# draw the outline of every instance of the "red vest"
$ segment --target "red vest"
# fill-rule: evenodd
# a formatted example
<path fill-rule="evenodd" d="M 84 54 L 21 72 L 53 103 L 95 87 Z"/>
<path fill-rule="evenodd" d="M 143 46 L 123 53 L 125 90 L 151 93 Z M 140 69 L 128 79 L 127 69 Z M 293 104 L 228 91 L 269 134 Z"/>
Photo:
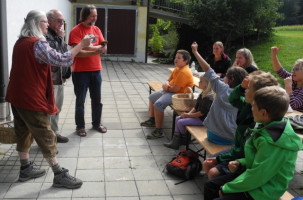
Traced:
<path fill-rule="evenodd" d="M 20 38 L 16 43 L 13 50 L 12 63 L 12 68 L 10 74 L 10 78 L 7 90 L 6 101 L 11 103 L 14 107 L 22 108 L 27 110 L 43 112 L 47 114 L 55 114 L 59 111 L 55 104 L 54 96 L 52 79 L 51 74 L 51 69 L 50 65 L 38 63 L 34 55 L 34 44 L 40 38 Z"/>

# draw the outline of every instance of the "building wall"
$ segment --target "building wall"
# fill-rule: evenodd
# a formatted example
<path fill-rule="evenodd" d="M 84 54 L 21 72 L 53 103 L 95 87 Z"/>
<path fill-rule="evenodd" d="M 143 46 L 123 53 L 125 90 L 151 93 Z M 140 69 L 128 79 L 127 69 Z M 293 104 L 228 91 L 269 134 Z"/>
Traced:
<path fill-rule="evenodd" d="M 21 28 L 24 23 L 24 19 L 29 11 L 34 10 L 40 10 L 46 12 L 51 9 L 56 9 L 60 10 L 63 14 L 65 18 L 67 25 L 67 33 L 69 33 L 71 26 L 71 3 L 67 0 L 10 0 L 6 0 L 7 12 L 7 32 L 8 54 L 8 64 L 9 70 L 11 67 L 12 55 L 13 47 L 17 39 L 20 32 Z"/>
<path fill-rule="evenodd" d="M 24 21 L 24 19 L 30 10 L 40 10 L 46 12 L 51 9 L 59 9 L 63 14 L 65 18 L 67 24 L 66 28 L 67 38 L 70 31 L 74 24 L 72 24 L 72 20 L 74 13 L 72 10 L 72 3 L 68 0 L 5 0 L 7 8 L 7 32 L 8 54 L 8 61 L 9 71 L 10 71 L 12 55 L 13 47 L 17 39 Z M 115 57 L 109 57 L 107 58 L 113 60 L 126 61 L 145 62 L 146 34 L 147 11 L 147 7 L 138 7 L 137 44 L 137 48 L 136 57 L 121 57 L 123 58 Z M 111 3 L 104 1 L 107 3 Z"/>

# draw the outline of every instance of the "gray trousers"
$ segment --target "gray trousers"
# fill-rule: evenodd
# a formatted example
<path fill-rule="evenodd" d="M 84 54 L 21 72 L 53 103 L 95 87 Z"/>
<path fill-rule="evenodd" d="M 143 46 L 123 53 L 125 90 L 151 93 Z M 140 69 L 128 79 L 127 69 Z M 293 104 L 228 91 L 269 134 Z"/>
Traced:
<path fill-rule="evenodd" d="M 54 85 L 54 96 L 57 108 L 59 109 L 59 112 L 57 114 L 53 115 L 49 115 L 51 128 L 54 132 L 55 134 L 59 134 L 59 126 L 58 128 L 59 115 L 61 111 L 63 103 L 64 97 L 64 85 Z"/>

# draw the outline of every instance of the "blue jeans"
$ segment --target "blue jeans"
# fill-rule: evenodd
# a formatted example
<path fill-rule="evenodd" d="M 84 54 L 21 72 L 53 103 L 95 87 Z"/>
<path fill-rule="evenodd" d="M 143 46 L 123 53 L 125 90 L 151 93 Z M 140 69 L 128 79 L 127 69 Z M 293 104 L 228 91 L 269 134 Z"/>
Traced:
<path fill-rule="evenodd" d="M 87 92 L 87 89 L 89 89 L 91 101 L 92 117 L 92 123 L 93 127 L 98 127 L 100 124 L 103 104 L 101 102 L 101 88 L 102 80 L 101 71 L 86 71 L 84 72 L 73 72 L 72 75 L 72 79 L 74 86 L 74 92 L 76 96 L 75 115 L 75 121 L 77 128 L 77 129 L 84 128 L 85 128 L 84 109 L 84 105 Z"/>

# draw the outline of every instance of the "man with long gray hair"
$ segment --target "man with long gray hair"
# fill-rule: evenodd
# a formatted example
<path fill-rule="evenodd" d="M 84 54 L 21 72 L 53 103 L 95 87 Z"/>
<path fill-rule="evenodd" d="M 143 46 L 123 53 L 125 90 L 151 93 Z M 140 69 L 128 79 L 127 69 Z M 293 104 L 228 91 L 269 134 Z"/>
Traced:
<path fill-rule="evenodd" d="M 68 67 L 72 64 L 74 56 L 78 54 L 80 50 L 88 46 L 93 38 L 87 36 L 81 40 L 81 42 L 71 50 L 61 54 L 50 47 L 44 36 L 47 32 L 48 25 L 48 21 L 44 12 L 33 10 L 29 12 L 24 20 L 24 24 L 21 30 L 19 38 L 15 44 L 13 51 L 11 72 L 6 97 L 6 101 L 11 103 L 14 119 L 14 126 L 17 137 L 17 150 L 19 154 L 21 164 L 19 176 L 19 181 L 25 181 L 42 176 L 47 172 L 43 169 L 34 168 L 33 163 L 29 161 L 29 151 L 34 140 L 35 140 L 45 158 L 54 173 L 53 187 L 62 187 L 74 189 L 82 186 L 81 180 L 69 175 L 68 170 L 61 167 L 58 162 L 56 156 L 57 151 L 56 142 L 56 136 L 50 127 L 49 119 L 48 115 L 56 114 L 58 110 L 55 104 L 51 74 L 51 65 Z"/>

